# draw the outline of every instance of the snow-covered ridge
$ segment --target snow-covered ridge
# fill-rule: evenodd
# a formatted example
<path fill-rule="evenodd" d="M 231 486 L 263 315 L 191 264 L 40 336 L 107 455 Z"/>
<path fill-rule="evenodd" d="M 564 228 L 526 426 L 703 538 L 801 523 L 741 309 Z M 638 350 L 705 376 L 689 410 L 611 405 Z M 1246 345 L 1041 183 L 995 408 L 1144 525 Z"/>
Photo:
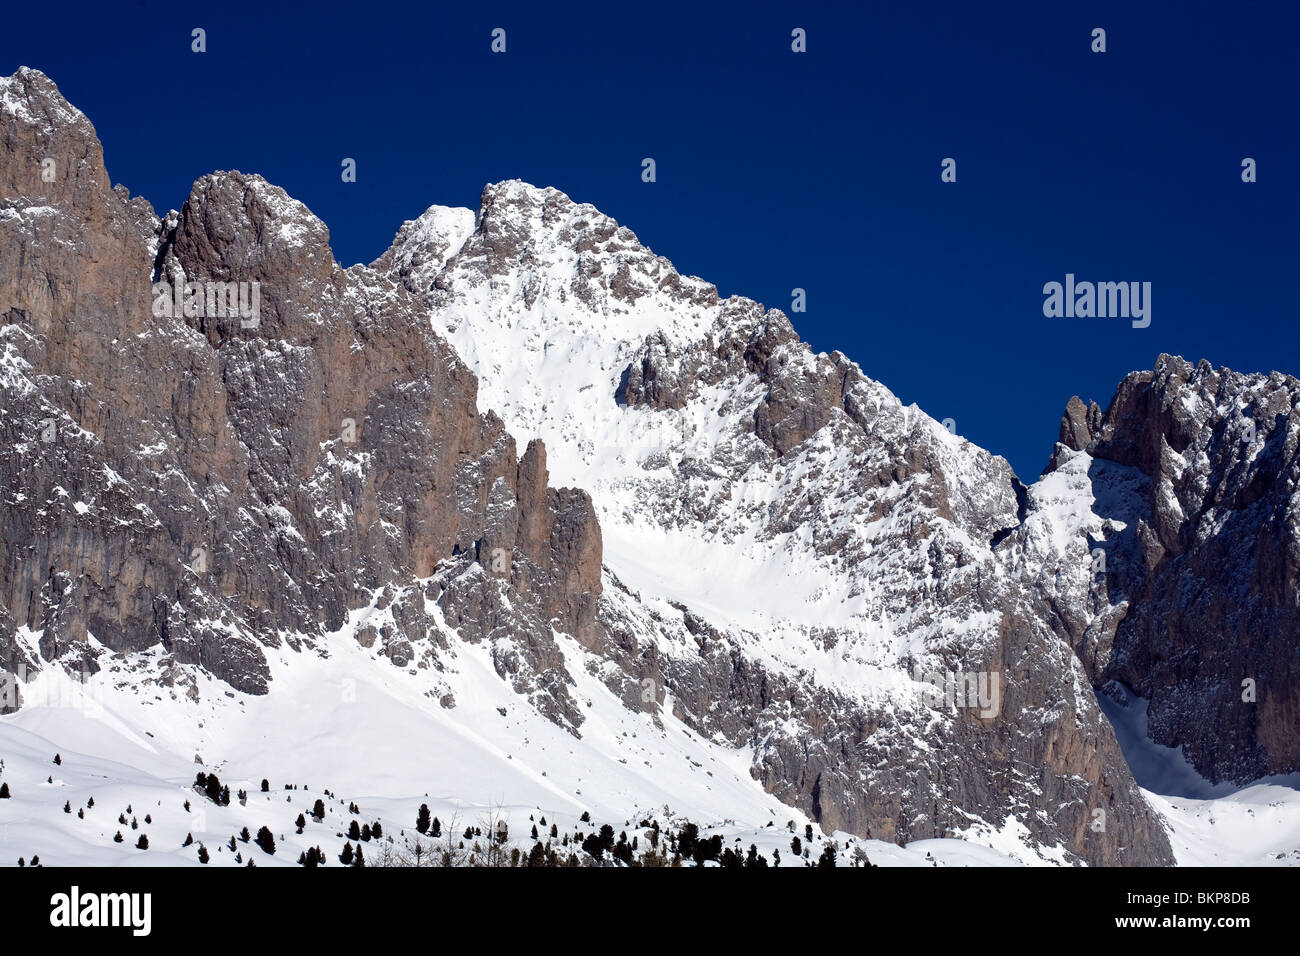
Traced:
<path fill-rule="evenodd" d="M 588 489 L 602 525 L 607 619 L 651 641 L 670 671 L 694 672 L 700 652 L 690 636 L 705 628 L 770 677 L 812 687 L 881 722 L 840 787 L 872 789 L 897 747 L 928 752 L 936 773 L 958 773 L 939 741 L 967 734 L 960 714 L 931 712 L 922 702 L 921 672 L 989 669 L 1008 676 L 1014 726 L 1002 727 L 1032 751 L 1041 724 L 1080 719 L 1105 734 L 1104 722 L 1076 658 L 1033 608 L 1006 540 L 1024 518 L 1021 490 L 1009 466 L 898 399 L 841 354 L 815 354 L 801 342 L 785 315 L 742 297 L 719 299 L 713 285 L 679 273 L 613 219 L 552 189 L 513 181 L 487 186 L 468 233 L 469 214 L 437 208 L 405 227 L 376 266 L 429 305 L 435 327 L 478 375 L 480 408 L 499 413 L 518 442 L 543 438 L 555 481 Z M 804 733 L 803 716 L 764 710 L 752 727 L 710 709 L 693 713 L 735 744 L 755 746 L 755 772 L 763 774 Z M 1044 673 L 1063 705 L 1029 704 Z M 1005 638 L 1009 629 L 1021 631 L 1013 651 Z M 977 750 L 991 741 L 977 734 L 970 744 Z"/>
<path fill-rule="evenodd" d="M 487 187 L 471 233 L 468 211 L 435 207 L 403 230 L 379 264 L 431 304 L 434 323 L 479 376 L 479 405 L 500 414 L 520 444 L 539 436 L 545 441 L 554 480 L 590 490 L 603 524 L 606 566 L 639 591 L 709 609 L 722 619 L 770 633 L 776 646 L 789 645 L 788 628 L 837 627 L 866 631 L 876 662 L 892 668 L 913 647 L 889 644 L 898 635 L 887 600 L 870 586 L 897 561 L 890 545 L 899 535 L 940 536 L 969 563 L 992 560 L 987 540 L 972 540 L 972 532 L 988 536 L 1015 522 L 1009 468 L 897 398 L 840 356 L 836 359 L 857 374 L 850 398 L 871 424 L 865 433 L 842 409 L 795 451 L 780 457 L 755 435 L 752 421 L 769 385 L 745 365 L 727 367 L 715 357 L 733 341 L 777 327 L 785 366 L 813 376 L 830 359 L 799 344 L 784 315 L 737 296 L 723 301 L 704 280 L 678 276 L 669 261 L 640 246 L 633 233 L 589 205 L 575 203 L 558 190 L 512 181 Z M 616 397 L 628 369 L 651 340 L 669 363 L 684 358 L 717 367 L 697 376 L 682 407 L 626 407 Z M 875 669 L 816 654 L 802 665 L 853 692 L 896 681 Z M 868 489 L 860 476 L 893 471 L 899 451 L 921 447 L 935 469 Z M 918 485 L 951 484 L 952 498 L 976 504 L 950 515 L 935 514 Z"/>

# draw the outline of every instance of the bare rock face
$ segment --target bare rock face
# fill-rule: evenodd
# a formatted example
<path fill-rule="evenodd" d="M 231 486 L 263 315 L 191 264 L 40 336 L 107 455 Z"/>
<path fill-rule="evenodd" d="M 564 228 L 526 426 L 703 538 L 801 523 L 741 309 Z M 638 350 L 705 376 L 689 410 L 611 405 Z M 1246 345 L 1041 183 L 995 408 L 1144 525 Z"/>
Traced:
<path fill-rule="evenodd" d="M 499 418 L 478 412 L 475 377 L 432 330 L 426 309 L 392 282 L 361 266 L 344 272 L 332 258 L 327 228 L 302 205 L 256 176 L 224 171 L 198 181 L 183 208 L 159 221 L 147 205 L 109 187 L 95 131 L 42 74 L 25 69 L 3 83 L 0 123 L 0 342 L 3 346 L 0 554 L 0 666 L 11 673 L 57 663 L 94 669 L 100 656 L 161 646 L 174 662 L 199 666 L 246 693 L 266 693 L 274 648 L 302 649 L 341 629 L 359 610 L 384 610 L 392 622 L 365 636 L 398 666 L 436 666 L 442 639 L 425 603 L 427 589 L 449 608 L 461 639 L 499 642 L 500 670 L 525 685 L 555 662 L 551 627 L 592 641 L 602 542 L 590 501 L 581 491 L 548 488 L 540 442 L 521 461 Z M 580 723 L 560 670 L 549 690 L 557 720 Z"/>
<path fill-rule="evenodd" d="M 1095 402 L 1086 405 L 1077 397 L 1072 397 L 1068 403 L 1061 424 L 1058 441 L 1071 450 L 1085 450 L 1090 446 L 1094 433 L 1100 430 L 1102 414 L 1100 409 Z"/>
<path fill-rule="evenodd" d="M 1085 439 L 1077 446 L 1088 453 L 1093 492 L 1119 528 L 1110 538 L 1103 600 L 1105 641 L 1086 662 L 1095 685 L 1118 680 L 1149 700 L 1148 731 L 1155 742 L 1179 748 L 1210 781 L 1243 781 L 1300 770 L 1300 532 L 1300 382 L 1286 375 L 1246 375 L 1162 355 L 1153 371 L 1133 373 L 1122 382 L 1104 416 L 1090 413 L 1088 428 L 1076 430 L 1077 400 L 1067 410 L 1062 429 Z M 1116 493 L 1122 481 L 1130 491 Z"/>
<path fill-rule="evenodd" d="M 121 342 L 137 342 L 146 362 L 158 356 L 151 342 L 141 340 L 149 312 L 147 223 L 153 211 L 110 188 L 98 141 L 87 119 L 68 105 L 43 74 L 26 69 L 3 81 L 4 112 L 0 112 L 0 300 L 3 398 L 0 419 L 5 439 L 0 455 L 0 485 L 5 496 L 0 549 L 4 591 L 0 616 L 0 666 L 13 672 L 35 652 L 67 657 L 92 667 L 86 631 L 98 627 L 106 642 L 137 647 L 157 618 L 152 595 L 179 581 L 154 555 L 179 551 L 150 512 L 137 508 L 120 470 L 106 470 L 105 442 L 131 442 L 150 401 L 119 363 Z M 51 366 L 99 367 L 103 373 L 96 390 L 85 377 L 48 375 Z M 78 491 L 93 482 L 113 514 L 87 508 Z M 113 329 L 103 321 L 106 315 L 120 316 L 122 323 Z"/>

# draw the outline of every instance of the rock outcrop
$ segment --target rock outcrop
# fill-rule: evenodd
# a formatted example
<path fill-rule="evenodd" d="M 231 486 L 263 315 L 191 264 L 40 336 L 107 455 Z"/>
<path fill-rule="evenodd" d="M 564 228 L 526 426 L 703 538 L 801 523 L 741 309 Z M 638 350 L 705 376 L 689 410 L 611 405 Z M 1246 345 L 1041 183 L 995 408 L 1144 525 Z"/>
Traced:
<path fill-rule="evenodd" d="M 1104 415 L 1073 399 L 1062 422 L 1062 444 L 1086 454 L 1088 483 L 1098 511 L 1116 526 L 1106 545 L 1106 572 L 1096 578 L 1104 593 L 1090 635 L 1082 641 L 1092 683 L 1121 682 L 1148 700 L 1148 727 L 1152 740 L 1181 750 L 1202 775 L 1213 781 L 1246 782 L 1266 775 L 1300 772 L 1300 491 L 1300 380 L 1276 373 L 1247 375 L 1162 355 L 1154 370 L 1130 374 L 1121 384 Z M 1106 634 L 1102 647 L 1089 647 L 1098 633 Z"/>
<path fill-rule="evenodd" d="M 242 692 L 267 692 L 269 648 L 320 645 L 363 610 L 390 612 L 376 637 L 395 664 L 436 668 L 440 608 L 426 610 L 426 593 L 446 608 L 461 639 L 499 643 L 502 674 L 545 673 L 556 656 L 549 628 L 587 636 L 600 590 L 601 535 L 588 497 L 579 490 L 549 488 L 540 442 L 518 461 L 514 442 L 494 415 L 478 413 L 475 377 L 431 328 L 427 310 L 393 283 L 363 266 L 344 271 L 332 258 L 327 228 L 302 205 L 258 177 L 222 171 L 197 182 L 182 209 L 158 220 L 146 203 L 110 188 L 94 130 L 42 74 L 25 69 L 3 83 L 4 112 L 0 127 L 0 301 L 4 393 L 0 482 L 5 501 L 0 537 L 0 665 L 11 672 L 58 662 L 95 670 L 100 655 L 161 646 L 175 662 L 200 666 Z M 549 707 L 575 726 L 581 718 L 560 680 L 551 682 Z"/>

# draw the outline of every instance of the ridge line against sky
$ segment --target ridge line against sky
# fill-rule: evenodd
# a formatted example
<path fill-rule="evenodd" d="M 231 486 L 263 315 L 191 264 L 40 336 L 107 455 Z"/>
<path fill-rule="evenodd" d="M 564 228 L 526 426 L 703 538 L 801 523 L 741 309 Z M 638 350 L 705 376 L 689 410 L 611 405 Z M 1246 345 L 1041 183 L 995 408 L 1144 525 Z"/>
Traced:
<path fill-rule="evenodd" d="M 77 31 L 52 30 L 47 11 L 17 6 L 0 44 L 0 72 L 40 68 L 97 127 L 110 176 L 163 211 L 181 206 L 194 180 L 218 168 L 258 173 L 304 203 L 328 225 L 339 262 L 373 262 L 402 225 L 434 204 L 475 208 L 483 184 L 514 178 L 557 189 L 608 214 L 681 271 L 784 311 L 815 350 L 841 351 L 896 394 L 1011 462 L 1022 479 L 1033 480 L 1050 454 L 1062 410 L 1072 394 L 1107 405 L 1120 379 L 1166 352 L 1243 371 L 1300 373 L 1293 280 L 1300 243 L 1295 37 L 1300 11 L 1283 4 L 1064 4 L 1047 10 L 1017 3 L 997 11 L 944 2 L 916 10 L 841 10 L 832 5 L 756 4 L 740 13 L 667 2 L 649 11 L 500 4 L 487 11 L 319 4 L 310 14 L 268 3 L 255 16 L 215 6 L 179 10 L 149 0 L 118 11 L 75 2 L 66 12 Z M 1045 318 L 1043 285 L 1069 275 L 1095 282 L 1151 282 L 1151 326 L 1137 330 L 1125 319 Z M 1257 160 L 1258 182 L 1241 181 L 1245 157 Z M 956 182 L 940 181 L 944 158 L 956 159 Z M 355 158 L 357 182 L 342 182 L 340 164 Z M 806 30 L 806 53 L 791 50 L 793 29 Z M 194 27 L 205 29 L 206 51 L 191 51 Z M 506 30 L 506 52 L 490 50 L 496 27 Z M 807 312 L 790 308 L 795 288 L 806 290 Z M 642 182 L 643 159 L 655 159 L 656 182 Z M 1106 29 L 1106 52 L 1091 51 L 1097 27 Z"/>

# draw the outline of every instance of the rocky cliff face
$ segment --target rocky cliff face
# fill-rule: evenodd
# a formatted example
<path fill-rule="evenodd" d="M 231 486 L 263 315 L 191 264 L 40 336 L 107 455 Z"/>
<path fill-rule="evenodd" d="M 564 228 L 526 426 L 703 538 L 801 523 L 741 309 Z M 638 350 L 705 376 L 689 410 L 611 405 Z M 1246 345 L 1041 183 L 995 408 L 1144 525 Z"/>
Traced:
<path fill-rule="evenodd" d="M 341 269 L 330 254 L 327 229 L 306 208 L 256 176 L 218 172 L 199 181 L 181 210 L 159 221 L 146 204 L 109 187 L 95 131 L 42 74 L 27 69 L 4 81 L 0 152 L 0 312 L 3 316 L 3 533 L 0 537 L 0 663 L 11 672 L 56 662 L 97 670 L 100 656 L 160 646 L 174 680 L 186 679 L 172 664 L 200 666 L 245 693 L 267 692 L 267 649 L 313 647 L 367 609 L 387 610 L 386 625 L 357 632 L 400 666 L 438 669 L 441 621 L 451 619 L 461 639 L 498 642 L 502 676 L 533 671 L 557 720 L 576 726 L 582 719 L 560 679 L 546 671 L 555 651 L 549 625 L 580 636 L 590 630 L 600 589 L 600 532 L 585 493 L 548 487 L 544 447 L 532 444 L 521 460 L 497 417 L 477 412 L 475 377 L 433 331 L 423 306 L 367 268 Z M 236 283 L 231 302 L 247 289 L 245 316 L 210 294 L 214 283 Z M 40 174 L 46 158 L 54 160 L 49 183 Z"/>
<path fill-rule="evenodd" d="M 1059 450 L 1049 471 L 1073 471 L 1099 501 L 1097 510 L 1114 527 L 1096 542 L 1106 556 L 1105 572 L 1094 575 L 1097 615 L 1076 638 L 1095 685 L 1116 679 L 1149 700 L 1148 729 L 1155 742 L 1179 748 L 1209 780 L 1238 782 L 1300 770 L 1300 616 L 1300 381 L 1286 375 L 1246 375 L 1162 355 L 1153 371 L 1134 373 L 1123 381 L 1105 414 L 1074 399 L 1064 413 Z"/>
<path fill-rule="evenodd" d="M 1187 743 L 1211 682 L 1211 667 L 1188 666 L 1220 627 L 1178 600 L 1192 587 L 1237 622 L 1214 667 L 1248 669 L 1262 687 L 1294 669 L 1295 548 L 1293 383 L 1189 370 L 1131 376 L 1108 413 L 1071 403 L 1051 470 L 1026 489 L 1005 464 L 897 399 L 842 354 L 813 354 L 781 313 L 680 274 L 615 221 L 559 192 L 510 181 L 485 188 L 478 211 L 437 207 L 401 228 L 392 247 L 371 266 L 338 267 L 319 219 L 264 179 L 228 171 L 200 179 L 182 208 L 163 217 L 109 184 L 93 128 L 39 72 L 24 70 L 0 83 L 0 438 L 0 568 L 0 669 L 102 666 L 195 697 L 203 671 L 248 694 L 275 693 L 272 663 L 355 641 L 420 679 L 427 697 L 456 707 L 448 678 L 468 645 L 487 651 L 496 674 L 535 709 L 582 741 L 591 702 L 575 689 L 593 677 L 629 710 L 733 749 L 763 788 L 830 828 L 899 841 L 951 835 L 1020 841 L 1046 859 L 1101 864 L 1167 864 L 1170 845 L 1125 765 L 1091 688 L 1116 678 L 1152 697 L 1153 735 Z M 1295 699 L 1243 712 L 1223 696 L 1197 765 L 1234 774 L 1294 766 L 1284 729 Z M 1227 394 L 1252 396 L 1258 449 L 1245 457 L 1228 436 L 1237 412 L 1217 411 Z M 1230 580 L 1255 589 L 1244 607 L 1211 572 L 1246 542 Z"/>

